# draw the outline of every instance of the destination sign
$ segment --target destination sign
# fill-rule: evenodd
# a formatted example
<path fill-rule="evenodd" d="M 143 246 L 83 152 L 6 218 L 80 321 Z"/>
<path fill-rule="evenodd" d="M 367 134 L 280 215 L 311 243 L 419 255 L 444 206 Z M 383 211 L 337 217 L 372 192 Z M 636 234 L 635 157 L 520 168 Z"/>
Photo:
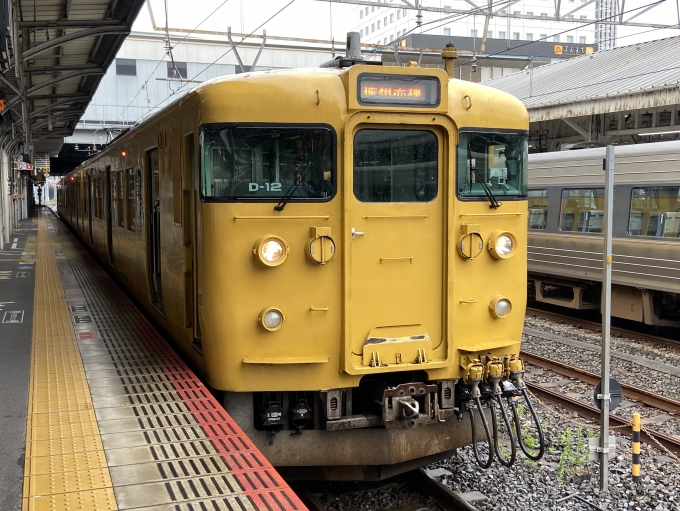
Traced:
<path fill-rule="evenodd" d="M 397 75 L 364 73 L 358 76 L 358 102 L 363 105 L 400 106 L 425 107 L 437 107 L 440 102 L 440 83 L 437 77 L 429 76 Z"/>

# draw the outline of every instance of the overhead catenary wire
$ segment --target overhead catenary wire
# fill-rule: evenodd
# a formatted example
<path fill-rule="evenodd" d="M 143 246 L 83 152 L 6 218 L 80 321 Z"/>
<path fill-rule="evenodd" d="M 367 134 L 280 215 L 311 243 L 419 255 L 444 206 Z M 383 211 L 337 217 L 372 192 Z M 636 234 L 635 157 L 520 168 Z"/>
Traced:
<path fill-rule="evenodd" d="M 648 9 L 656 5 L 664 2 L 666 0 L 656 0 L 656 1 L 618 14 L 600 18 L 594 21 L 587 22 L 551 35 L 532 41 L 528 41 L 522 44 L 510 47 L 503 51 L 492 54 L 480 56 L 479 59 L 483 59 L 492 58 L 533 43 L 543 41 L 547 41 L 548 38 L 557 36 L 583 28 L 587 26 L 599 23 L 606 20 L 644 9 Z M 456 14 L 428 22 L 424 23 L 419 27 L 416 26 L 392 41 L 386 45 L 375 45 L 385 47 L 395 47 L 409 35 L 413 34 L 420 28 L 427 25 L 436 24 L 438 25 L 416 33 L 423 34 L 429 32 L 455 21 L 459 21 L 470 16 L 485 15 L 485 11 L 481 8 L 471 9 L 467 14 Z M 508 0 L 501 0 L 491 4 L 489 8 L 493 9 L 495 7 L 506 4 Z M 459 62 L 458 65 L 468 64 L 479 56 L 475 55 L 467 61 Z M 539 55 L 534 57 L 544 57 L 553 56 L 552 52 L 551 54 Z M 656 28 L 649 31 L 657 30 L 661 30 Z M 621 39 L 629 36 L 624 36 L 618 39 Z"/>
<path fill-rule="evenodd" d="M 450 23 L 452 21 L 457 21 L 473 15 L 482 15 L 483 10 L 480 8 L 476 8 L 465 14 L 456 14 L 443 18 L 424 23 L 419 27 L 415 27 L 403 34 L 388 45 L 375 45 L 384 47 L 394 46 L 404 38 L 423 26 L 439 23 L 440 24 L 420 32 L 425 33 Z M 175 90 L 167 97 L 162 100 L 152 107 L 150 107 L 150 111 L 140 116 L 135 122 L 138 123 L 141 119 L 157 109 L 171 98 L 184 89 L 188 83 L 194 82 L 200 75 L 208 70 L 220 60 L 231 52 L 233 48 L 230 48 L 216 59 Z M 579 29 L 624 14 L 632 12 L 649 7 L 662 2 L 666 0 L 658 0 L 640 7 L 629 10 L 619 14 L 601 18 L 591 22 L 580 24 L 574 28 L 568 29 L 553 35 L 559 35 Z M 238 46 L 244 41 L 290 6 L 296 0 L 292 0 L 243 38 L 234 44 L 234 48 Z M 525 43 L 491 55 L 485 55 L 479 58 L 487 58 L 494 57 L 523 46 L 529 45 L 536 41 L 530 41 Z M 507 0 L 499 0 L 492 3 L 491 7 L 507 4 Z M 548 38 L 542 38 L 537 40 L 538 42 Z M 472 58 L 466 62 L 460 64 L 471 62 Z M 385 7 L 389 8 L 392 6 L 386 5 Z M 444 23 L 440 23 L 444 20 L 448 20 Z M 189 34 L 184 36 L 185 40 Z"/>
<path fill-rule="evenodd" d="M 295 0 L 290 0 L 285 6 L 280 9 L 264 22 L 257 27 L 239 41 L 233 45 L 234 46 L 218 57 L 195 75 L 189 80 L 188 80 L 170 95 L 155 105 L 151 110 L 155 110 L 184 88 L 189 83 L 193 82 L 196 78 L 209 69 L 228 54 L 235 48 L 248 38 L 252 36 L 255 32 L 264 26 L 295 2 Z M 138 123 L 147 114 L 140 117 L 136 122 Z"/>
<path fill-rule="evenodd" d="M 120 119 L 137 98 L 142 91 L 147 89 L 147 84 L 153 77 L 160 66 L 165 60 L 166 54 L 160 61 L 142 85 L 136 94 L 119 115 L 116 120 L 116 123 Z M 175 48 L 184 42 L 186 42 L 190 34 L 197 30 L 200 26 L 213 16 L 216 12 L 224 6 L 229 0 L 225 0 L 219 5 L 209 14 L 183 37 L 183 40 L 177 43 L 173 48 Z M 167 31 L 168 22 L 167 9 L 166 12 L 166 29 Z M 175 68 L 174 63 L 173 64 L 173 68 Z"/>
<path fill-rule="evenodd" d="M 658 4 L 662 3 L 666 0 L 655 0 L 657 1 L 635 8 L 631 9 L 621 13 L 601 18 L 597 20 L 581 24 L 574 28 L 568 29 L 546 37 L 537 39 L 536 41 L 529 41 L 493 54 L 481 56 L 480 58 L 492 58 L 517 49 L 540 41 L 544 41 L 551 37 L 561 35 L 590 25 L 597 24 L 603 21 L 646 8 Z M 543 56 L 549 56 L 553 54 L 540 55 Z M 471 58 L 468 62 L 472 60 Z"/>

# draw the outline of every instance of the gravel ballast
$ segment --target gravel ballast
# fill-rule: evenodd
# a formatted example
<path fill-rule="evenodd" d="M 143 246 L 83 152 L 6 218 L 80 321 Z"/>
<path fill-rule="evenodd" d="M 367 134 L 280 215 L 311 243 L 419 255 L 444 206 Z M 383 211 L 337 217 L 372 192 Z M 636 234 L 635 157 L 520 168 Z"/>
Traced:
<path fill-rule="evenodd" d="M 599 492 L 599 462 L 588 462 L 588 436 L 599 436 L 599 426 L 557 406 L 542 402 L 536 404 L 550 446 L 541 461 L 529 461 L 520 451 L 514 467 L 506 468 L 495 461 L 490 469 L 484 470 L 477 465 L 470 446 L 459 449 L 457 455 L 428 467 L 439 481 L 461 495 L 484 496 L 469 502 L 480 511 L 571 510 L 623 510 L 680 511 L 680 463 L 660 449 L 643 443 L 641 447 L 641 484 L 633 483 L 631 473 L 632 454 L 630 440 L 611 430 L 617 440 L 616 452 L 609 462 L 609 492 Z M 680 366 L 680 350 L 638 340 L 612 338 L 612 375 L 620 381 L 651 390 L 675 399 L 680 399 L 680 377 L 627 361 L 617 360 L 614 355 L 618 352 L 669 365 L 671 373 Z M 318 496 L 329 510 L 388 510 L 412 502 L 426 502 L 425 498 L 406 483 L 398 482 L 373 490 L 324 493 Z M 597 373 L 600 367 L 599 352 L 584 350 L 536 337 L 524 336 L 522 348 L 534 353 Z M 528 317 L 524 326 L 600 347 L 600 334 L 544 319 Z M 614 412 L 629 419 L 633 412 L 639 412 L 645 422 L 663 414 L 638 402 L 618 409 Z M 591 386 L 579 382 L 564 382 L 555 388 L 593 403 Z M 552 372 L 528 366 L 527 379 L 539 383 L 556 382 L 565 378 Z M 649 428 L 680 437 L 680 418 L 671 415 L 661 424 L 648 424 Z M 588 501 L 590 506 L 578 498 Z"/>

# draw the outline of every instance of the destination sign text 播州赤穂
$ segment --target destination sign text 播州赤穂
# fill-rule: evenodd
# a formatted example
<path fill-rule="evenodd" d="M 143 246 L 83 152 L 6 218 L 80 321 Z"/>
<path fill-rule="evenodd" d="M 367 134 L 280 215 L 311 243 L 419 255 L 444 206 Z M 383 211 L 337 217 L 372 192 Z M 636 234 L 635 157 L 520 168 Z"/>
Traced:
<path fill-rule="evenodd" d="M 385 74 L 363 73 L 358 78 L 358 100 L 361 105 L 401 106 L 430 107 L 438 107 L 440 100 L 440 83 L 438 78 L 433 76 L 393 75 Z"/>

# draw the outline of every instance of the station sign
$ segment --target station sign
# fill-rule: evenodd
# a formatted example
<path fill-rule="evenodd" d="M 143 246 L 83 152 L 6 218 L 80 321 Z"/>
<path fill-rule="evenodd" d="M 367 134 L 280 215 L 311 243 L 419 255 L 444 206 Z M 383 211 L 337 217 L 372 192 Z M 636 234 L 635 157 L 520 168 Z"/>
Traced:
<path fill-rule="evenodd" d="M 569 44 L 565 45 L 559 44 L 555 44 L 553 50 L 555 55 L 570 55 L 574 56 L 579 55 L 589 55 L 594 53 L 594 46 L 579 45 Z"/>

